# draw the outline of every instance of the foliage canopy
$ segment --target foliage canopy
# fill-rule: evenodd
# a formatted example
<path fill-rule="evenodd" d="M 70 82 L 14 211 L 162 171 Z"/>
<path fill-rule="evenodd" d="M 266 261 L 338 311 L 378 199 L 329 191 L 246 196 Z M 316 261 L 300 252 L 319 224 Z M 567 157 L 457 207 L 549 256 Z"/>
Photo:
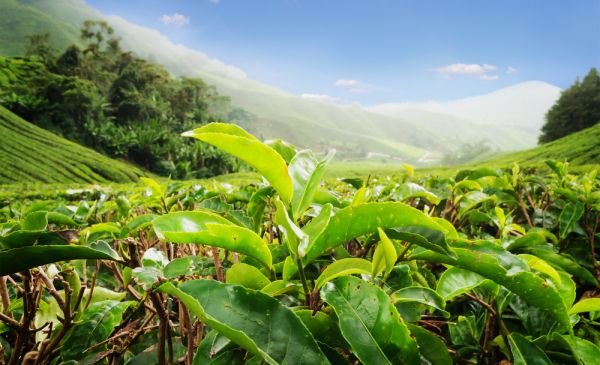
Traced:
<path fill-rule="evenodd" d="M 539 143 L 544 143 L 549 142 L 593 126 L 600 121 L 600 74 L 596 68 L 592 68 L 582 81 L 578 80 L 570 87 L 562 92 L 560 97 L 552 108 L 546 113 L 546 121 L 542 129 L 542 133 L 539 138 Z"/>

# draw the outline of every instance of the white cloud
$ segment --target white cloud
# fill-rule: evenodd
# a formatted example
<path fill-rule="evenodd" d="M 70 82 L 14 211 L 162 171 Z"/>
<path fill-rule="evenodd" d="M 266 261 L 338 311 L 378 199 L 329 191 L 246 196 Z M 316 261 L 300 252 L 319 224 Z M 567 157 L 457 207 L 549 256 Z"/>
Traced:
<path fill-rule="evenodd" d="M 508 68 L 507 66 L 506 73 L 509 74 L 513 74 L 517 72 L 518 70 L 515 68 L 511 66 L 509 66 Z"/>
<path fill-rule="evenodd" d="M 497 75 L 489 75 L 483 74 L 485 75 L 481 75 L 480 78 L 481 80 L 490 81 L 494 81 L 499 79 L 499 76 Z"/>
<path fill-rule="evenodd" d="M 354 79 L 340 79 L 334 82 L 335 86 L 345 89 L 350 92 L 355 93 L 367 93 L 371 90 L 371 86 Z"/>
<path fill-rule="evenodd" d="M 163 24 L 168 25 L 172 25 L 180 27 L 187 25 L 190 21 L 190 18 L 184 15 L 177 13 L 175 13 L 171 15 L 164 14 L 166 15 L 162 15 L 159 19 Z"/>
<path fill-rule="evenodd" d="M 340 79 L 335 82 L 336 87 L 337 86 L 342 87 L 348 87 L 355 86 L 359 84 L 359 82 L 358 80 L 348 79 Z"/>
<path fill-rule="evenodd" d="M 304 93 L 300 95 L 301 98 L 322 102 L 333 104 L 338 104 L 342 103 L 342 99 L 338 97 L 334 97 L 329 95 L 324 94 Z"/>
<path fill-rule="evenodd" d="M 473 64 L 455 63 L 457 64 L 452 64 L 439 68 L 434 69 L 435 72 L 441 75 L 446 78 L 450 78 L 454 75 L 461 75 L 478 77 L 479 79 L 489 81 L 494 80 L 498 80 L 500 76 L 489 74 L 491 72 L 497 71 L 497 67 L 493 65 L 489 64 Z"/>

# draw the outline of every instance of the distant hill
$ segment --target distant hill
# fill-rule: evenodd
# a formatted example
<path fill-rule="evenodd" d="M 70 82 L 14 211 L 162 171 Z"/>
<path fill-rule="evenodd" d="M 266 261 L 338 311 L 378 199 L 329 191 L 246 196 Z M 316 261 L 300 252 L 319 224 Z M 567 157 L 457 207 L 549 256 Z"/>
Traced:
<path fill-rule="evenodd" d="M 461 165 L 429 168 L 420 170 L 420 174 L 427 175 L 431 174 L 436 175 L 453 175 L 456 171 L 464 169 L 474 169 L 480 167 L 503 168 L 511 168 L 516 161 L 521 167 L 537 168 L 541 168 L 545 166 L 544 162 L 547 160 L 565 161 L 569 163 L 572 171 L 587 171 L 593 168 L 600 169 L 600 122 L 595 126 L 570 135 L 546 144 L 530 149 L 522 151 L 502 154 L 492 158 L 485 158 L 479 161 L 473 163 Z"/>
<path fill-rule="evenodd" d="M 138 180 L 139 176 L 148 175 L 144 171 L 130 164 L 109 158 L 94 151 L 67 140 L 32 124 L 20 118 L 6 109 L 0 106 L 0 184 L 34 182 L 57 183 L 133 182 Z"/>
<path fill-rule="evenodd" d="M 553 85 L 539 81 L 528 81 L 498 90 L 488 94 L 447 102 L 409 103 L 399 103 L 383 104 L 369 108 L 369 110 L 389 116 L 402 116 L 411 120 L 421 120 L 428 124 L 438 128 L 442 126 L 429 121 L 441 120 L 450 121 L 455 118 L 450 125 L 459 126 L 458 130 L 462 131 L 466 130 L 479 131 L 482 126 L 489 126 L 496 129 L 504 130 L 504 133 L 513 134 L 514 137 L 527 139 L 526 144 L 535 145 L 540 129 L 543 124 L 545 114 L 560 96 L 561 89 Z"/>
<path fill-rule="evenodd" d="M 90 18 L 107 20 L 121 37 L 123 46 L 152 61 L 165 65 L 174 75 L 197 76 L 216 86 L 220 93 L 231 97 L 233 105 L 243 108 L 247 112 L 239 123 L 253 133 L 265 139 L 280 137 L 298 145 L 321 151 L 332 147 L 338 149 L 338 156 L 353 158 L 384 154 L 418 165 L 438 161 L 444 153 L 454 151 L 464 144 L 485 141 L 495 149 L 506 151 L 528 148 L 535 145 L 546 109 L 556 100 L 558 89 L 547 84 L 549 92 L 526 85 L 519 98 L 511 98 L 512 90 L 499 91 L 485 96 L 434 105 L 405 104 L 399 109 L 385 107 L 363 108 L 359 106 L 340 105 L 307 99 L 249 79 L 243 71 L 212 58 L 205 54 L 171 42 L 158 31 L 133 24 L 117 16 L 105 16 L 80 0 L 0 0 L 15 8 L 32 8 L 31 12 L 20 11 L 17 16 L 25 18 L 33 17 L 53 31 L 55 22 L 68 23 L 60 31 L 77 38 L 78 32 L 74 31 L 84 20 Z M 24 39 L 23 27 L 14 31 L 6 21 L 0 24 L 0 34 L 13 32 L 11 40 Z M 31 19 L 20 19 L 25 23 L 31 23 Z"/>
<path fill-rule="evenodd" d="M 21 55 L 25 52 L 26 38 L 30 34 L 50 32 L 52 36 L 53 47 L 61 48 L 69 44 L 77 43 L 79 39 L 79 26 L 70 22 L 62 20 L 58 17 L 50 16 L 41 9 L 31 6 L 31 1 L 7 0 L 0 0 L 0 42 L 0 54 L 6 56 L 16 56 Z"/>

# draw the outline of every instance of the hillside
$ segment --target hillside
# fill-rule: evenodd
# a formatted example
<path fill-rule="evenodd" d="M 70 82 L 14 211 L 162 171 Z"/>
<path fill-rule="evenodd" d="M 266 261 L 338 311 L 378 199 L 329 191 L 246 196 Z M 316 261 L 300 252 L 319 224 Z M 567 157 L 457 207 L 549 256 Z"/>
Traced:
<path fill-rule="evenodd" d="M 144 171 L 132 165 L 106 157 L 94 151 L 67 140 L 25 121 L 4 108 L 0 106 L 0 135 L 2 139 L 0 145 L 0 184 L 34 182 L 57 183 L 129 182 L 138 180 L 139 176 L 145 175 Z"/>
<path fill-rule="evenodd" d="M 483 164 L 500 167 L 505 166 L 511 166 L 513 161 L 525 166 L 531 166 L 540 165 L 547 159 L 565 160 L 576 166 L 595 165 L 600 164 L 600 123 L 592 127 L 587 129 L 535 148 L 523 151 L 505 154 L 484 162 L 477 163 L 477 165 Z"/>
<path fill-rule="evenodd" d="M 332 147 L 338 149 L 338 157 L 362 158 L 370 153 L 381 153 L 397 157 L 416 165 L 422 164 L 425 159 L 434 161 L 447 152 L 452 152 L 466 143 L 488 142 L 494 149 L 507 151 L 528 148 L 534 146 L 543 117 L 546 105 L 551 105 L 555 99 L 554 94 L 540 93 L 525 85 L 525 97 L 515 99 L 520 102 L 519 108 L 514 107 L 515 98 L 507 99 L 501 95 L 511 95 L 511 91 L 494 93 L 497 97 L 484 98 L 492 103 L 485 104 L 487 110 L 498 110 L 498 118 L 492 120 L 474 110 L 470 113 L 455 112 L 446 108 L 430 110 L 419 105 L 416 111 L 405 110 L 400 113 L 385 113 L 355 105 L 342 105 L 307 99 L 250 79 L 242 70 L 212 58 L 203 53 L 172 42 L 158 31 L 137 25 L 117 16 L 105 16 L 81 0 L 30 0 L 26 2 L 8 0 L 7 4 L 16 4 L 29 7 L 46 16 L 46 21 L 54 20 L 71 24 L 64 31 L 78 27 L 84 19 L 106 19 L 121 37 L 123 46 L 143 57 L 164 65 L 175 75 L 200 77 L 209 83 L 215 85 L 221 94 L 230 96 L 234 106 L 243 108 L 247 113 L 247 120 L 239 121 L 251 132 L 265 139 L 280 137 L 300 146 L 322 151 Z M 523 128 L 523 123 L 502 112 L 508 110 L 516 110 L 528 120 L 527 128 Z M 0 33 L 14 31 L 0 23 Z M 71 33 L 75 38 L 78 33 Z"/>
<path fill-rule="evenodd" d="M 582 171 L 600 167 L 600 122 L 595 126 L 573 134 L 543 145 L 530 149 L 517 152 L 502 154 L 496 157 L 479 161 L 469 164 L 421 169 L 420 173 L 424 175 L 450 175 L 461 169 L 472 169 L 481 167 L 502 168 L 510 168 L 516 162 L 523 167 L 539 168 L 545 166 L 544 161 L 551 159 L 561 161 L 568 161 L 573 171 Z"/>
<path fill-rule="evenodd" d="M 66 44 L 77 43 L 79 38 L 79 27 L 73 24 L 47 14 L 41 9 L 30 6 L 29 2 L 24 2 L 16 0 L 2 0 L 0 3 L 0 28 L 0 55 L 13 56 L 22 55 L 25 51 L 26 37 L 30 34 L 51 32 L 52 36 L 53 47 L 62 48 Z"/>

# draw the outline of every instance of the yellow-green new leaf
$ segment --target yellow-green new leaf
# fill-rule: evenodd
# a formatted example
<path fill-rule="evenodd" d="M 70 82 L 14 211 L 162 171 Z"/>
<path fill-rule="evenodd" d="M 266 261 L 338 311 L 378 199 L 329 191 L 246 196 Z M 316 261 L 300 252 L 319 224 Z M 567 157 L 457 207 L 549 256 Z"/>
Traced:
<path fill-rule="evenodd" d="M 303 150 L 296 154 L 289 164 L 288 171 L 293 183 L 293 194 L 291 202 L 292 215 L 295 220 L 299 219 L 304 211 L 307 209 L 312 202 L 327 165 L 334 155 L 335 151 L 330 152 L 323 160 L 318 161 L 310 150 Z"/>
<path fill-rule="evenodd" d="M 518 257 L 525 260 L 531 268 L 547 275 L 559 284 L 561 283 L 561 279 L 557 271 L 550 265 L 545 261 L 535 256 L 527 254 L 519 254 Z"/>
<path fill-rule="evenodd" d="M 301 258 L 305 255 L 309 242 L 309 236 L 305 233 L 291 220 L 283 203 L 277 198 L 275 202 L 276 208 L 275 223 L 279 225 L 281 230 L 283 227 L 284 234 L 288 247 L 290 253 L 294 259 Z"/>
<path fill-rule="evenodd" d="M 249 256 L 259 261 L 268 269 L 272 269 L 272 255 L 266 243 L 254 232 L 246 228 L 235 225 L 226 219 L 216 214 L 206 211 L 186 211 L 166 214 L 153 220 L 152 224 L 158 238 L 176 243 L 185 243 L 200 244 L 223 248 Z"/>
<path fill-rule="evenodd" d="M 600 311 L 600 298 L 587 298 L 581 300 L 574 305 L 572 307 L 569 311 L 569 315 L 586 312 L 595 312 Z"/>
<path fill-rule="evenodd" d="M 182 136 L 193 137 L 223 150 L 247 163 L 261 173 L 279 194 L 283 201 L 289 206 L 292 198 L 293 188 L 292 181 L 288 173 L 288 168 L 284 159 L 280 154 L 271 147 L 261 142 L 241 128 L 231 124 L 217 123 L 212 123 L 202 127 L 183 133 Z"/>
<path fill-rule="evenodd" d="M 372 264 L 372 280 L 384 270 L 384 279 L 387 277 L 393 268 L 397 258 L 397 254 L 393 244 L 382 229 L 378 227 L 378 231 L 380 240 L 377 246 L 373 255 Z"/>
<path fill-rule="evenodd" d="M 371 274 L 372 268 L 372 264 L 367 260 L 359 258 L 347 258 L 338 260 L 329 265 L 321 274 L 315 282 L 315 289 L 319 289 L 328 282 L 338 277 L 343 276 L 357 274 Z"/>

